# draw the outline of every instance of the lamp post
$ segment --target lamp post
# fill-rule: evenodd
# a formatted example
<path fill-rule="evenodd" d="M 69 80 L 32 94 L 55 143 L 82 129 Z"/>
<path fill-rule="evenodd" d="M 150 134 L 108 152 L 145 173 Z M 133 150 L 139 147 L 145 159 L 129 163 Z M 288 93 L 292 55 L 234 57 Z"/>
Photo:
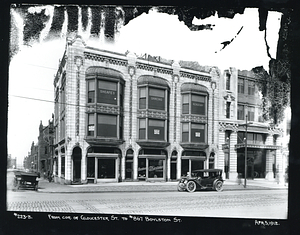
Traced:
<path fill-rule="evenodd" d="M 253 122 L 248 122 L 248 115 L 246 115 L 245 131 L 245 135 L 246 137 L 244 138 L 245 144 L 245 175 L 244 184 L 244 188 L 246 188 L 247 176 L 247 136 L 248 126 L 249 124 L 253 124 Z"/>
<path fill-rule="evenodd" d="M 246 114 L 246 125 L 245 129 L 246 127 L 245 136 L 246 136 L 245 139 L 245 173 L 244 184 L 244 188 L 246 188 L 247 176 L 247 133 L 248 121 L 248 117 Z"/>

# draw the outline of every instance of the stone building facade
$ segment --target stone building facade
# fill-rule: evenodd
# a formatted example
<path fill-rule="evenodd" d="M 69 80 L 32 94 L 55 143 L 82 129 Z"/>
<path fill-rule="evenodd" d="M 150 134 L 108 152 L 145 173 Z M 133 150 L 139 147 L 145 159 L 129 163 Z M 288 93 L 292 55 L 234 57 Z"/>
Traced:
<path fill-rule="evenodd" d="M 278 176 L 283 178 L 281 146 L 283 133 L 282 129 L 273 126 L 268 122 L 264 121 L 262 117 L 261 96 L 257 86 L 257 81 L 252 71 L 242 71 L 231 68 L 229 70 L 225 70 L 220 79 L 220 103 L 219 132 L 219 154 L 220 168 L 224 169 L 224 176 L 228 179 L 235 179 L 239 174 L 244 179 L 246 171 L 247 178 L 265 178 L 271 180 Z"/>
<path fill-rule="evenodd" d="M 263 121 L 261 117 L 261 103 L 260 94 L 256 85 L 254 74 L 248 71 L 240 71 L 234 68 L 222 71 L 215 67 L 201 66 L 194 62 L 170 61 L 157 57 L 145 56 L 141 57 L 129 52 L 123 54 L 88 47 L 79 35 L 75 39 L 67 41 L 66 48 L 54 80 L 55 100 L 54 121 L 54 160 L 53 171 L 56 182 L 67 184 L 134 181 L 174 181 L 196 169 L 218 168 L 223 170 L 224 178 L 235 179 L 239 176 L 244 177 L 247 170 L 247 178 L 260 178 L 273 179 L 277 175 L 282 176 L 281 141 L 283 131 Z M 247 160 L 245 157 L 247 147 Z"/>
<path fill-rule="evenodd" d="M 121 54 L 93 48 L 86 46 L 81 37 L 77 36 L 74 40 L 68 40 L 64 54 L 60 62 L 58 70 L 54 80 L 55 100 L 54 123 L 55 134 L 54 143 L 54 164 L 53 171 L 56 182 L 68 184 L 86 183 L 135 181 L 167 181 L 176 180 L 195 169 L 215 168 L 224 167 L 219 160 L 219 148 L 218 144 L 219 136 L 219 91 L 220 71 L 214 67 L 203 67 L 191 68 L 185 63 L 164 60 L 160 58 L 149 57 L 141 58 L 132 53 Z"/>

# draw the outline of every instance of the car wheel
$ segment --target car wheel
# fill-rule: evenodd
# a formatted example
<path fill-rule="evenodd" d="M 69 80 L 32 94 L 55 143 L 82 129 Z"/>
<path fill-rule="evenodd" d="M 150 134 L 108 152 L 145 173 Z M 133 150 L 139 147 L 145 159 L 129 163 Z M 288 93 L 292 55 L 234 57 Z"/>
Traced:
<path fill-rule="evenodd" d="M 185 189 L 179 185 L 181 184 L 180 182 L 177 186 L 177 190 L 180 192 L 186 191 L 185 190 Z"/>
<path fill-rule="evenodd" d="M 223 190 L 223 182 L 221 181 L 217 181 L 214 186 L 214 189 L 219 192 Z"/>
<path fill-rule="evenodd" d="M 187 187 L 186 187 L 188 192 L 194 192 L 196 189 L 196 183 L 194 181 L 190 181 L 187 183 Z"/>

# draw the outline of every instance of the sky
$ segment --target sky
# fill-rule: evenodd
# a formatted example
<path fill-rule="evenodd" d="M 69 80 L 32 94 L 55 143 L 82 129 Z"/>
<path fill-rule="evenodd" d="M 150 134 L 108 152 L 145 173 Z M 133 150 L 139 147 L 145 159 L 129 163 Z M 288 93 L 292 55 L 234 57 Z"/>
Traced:
<path fill-rule="evenodd" d="M 250 70 L 254 67 L 263 66 L 267 71 L 270 58 L 267 56 L 264 32 L 258 30 L 259 26 L 258 9 L 245 9 L 244 14 L 236 14 L 233 19 L 221 18 L 214 16 L 202 20 L 194 19 L 193 24 L 215 24 L 213 30 L 190 31 L 184 24 L 178 20 L 178 16 L 161 13 L 151 10 L 148 14 L 144 13 L 121 28 L 114 44 L 106 44 L 101 36 L 97 40 L 88 38 L 89 34 L 82 34 L 85 41 L 88 46 L 124 53 L 128 51 L 141 55 L 146 53 L 155 56 L 160 56 L 166 59 L 177 60 L 198 61 L 200 65 L 217 66 L 222 70 L 235 67 L 241 70 Z M 12 58 L 9 69 L 9 95 L 7 149 L 12 158 L 17 158 L 17 165 L 22 164 L 23 158 L 28 155 L 32 142 L 36 143 L 39 132 L 39 125 L 41 121 L 45 127 L 54 112 L 54 92 L 53 81 L 61 58 L 64 52 L 66 39 L 63 35 L 60 39 L 45 42 L 41 39 L 39 43 L 34 43 L 30 46 L 21 45 L 18 53 Z M 272 58 L 276 58 L 276 50 L 280 25 L 281 13 L 275 12 L 269 12 L 267 22 L 267 39 Z M 222 42 L 231 40 L 235 40 L 222 50 Z M 22 20 L 18 31 L 22 32 Z M 12 13 L 13 17 L 21 17 Z M 242 27 L 242 30 L 237 34 Z"/>

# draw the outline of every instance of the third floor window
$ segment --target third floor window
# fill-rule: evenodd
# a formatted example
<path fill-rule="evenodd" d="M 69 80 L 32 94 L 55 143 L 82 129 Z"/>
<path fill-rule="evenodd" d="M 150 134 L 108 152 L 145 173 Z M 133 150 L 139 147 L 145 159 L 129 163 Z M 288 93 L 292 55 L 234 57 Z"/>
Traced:
<path fill-rule="evenodd" d="M 183 94 L 182 97 L 182 114 L 191 114 L 202 115 L 206 115 L 206 96 L 202 95 L 192 94 L 193 93 L 189 93 L 187 94 Z"/>

